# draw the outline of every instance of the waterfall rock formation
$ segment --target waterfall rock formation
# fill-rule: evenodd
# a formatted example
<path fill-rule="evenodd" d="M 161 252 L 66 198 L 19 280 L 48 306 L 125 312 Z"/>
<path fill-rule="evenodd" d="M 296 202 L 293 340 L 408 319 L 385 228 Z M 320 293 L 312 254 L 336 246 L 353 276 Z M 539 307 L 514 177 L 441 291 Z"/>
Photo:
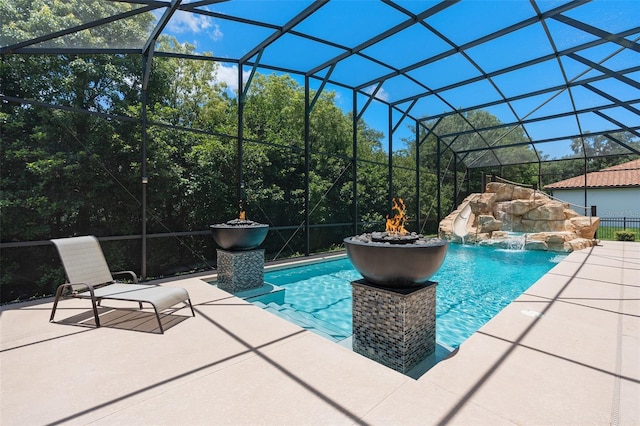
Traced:
<path fill-rule="evenodd" d="M 471 243 L 509 248 L 513 246 L 512 233 L 524 234 L 523 247 L 530 250 L 546 250 L 562 252 L 569 252 L 593 246 L 597 243 L 594 236 L 599 224 L 599 218 L 582 216 L 570 208 L 568 204 L 549 198 L 546 194 L 530 189 L 506 183 L 491 182 L 487 184 L 485 193 L 480 194 L 476 193 L 469 195 L 458 208 L 441 221 L 439 227 L 439 237 L 455 242 Z M 467 234 L 462 237 L 453 232 L 453 223 L 467 202 L 471 209 L 471 214 L 466 225 Z"/>

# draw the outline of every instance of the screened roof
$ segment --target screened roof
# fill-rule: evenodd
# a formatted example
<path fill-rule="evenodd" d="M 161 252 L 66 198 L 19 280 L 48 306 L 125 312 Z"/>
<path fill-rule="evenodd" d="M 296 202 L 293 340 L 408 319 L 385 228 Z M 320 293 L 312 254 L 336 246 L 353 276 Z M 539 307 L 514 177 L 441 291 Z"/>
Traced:
<path fill-rule="evenodd" d="M 25 40 L 22 29 L 28 14 L 15 3 L 3 1 L 0 53 L 136 53 L 159 56 L 170 54 L 156 49 L 158 37 L 163 33 L 195 46 L 196 57 L 208 55 L 221 64 L 218 79 L 228 79 L 230 87 L 237 87 L 240 68 L 245 82 L 252 71 L 288 73 L 303 81 L 308 76 L 311 90 L 334 90 L 342 94 L 345 106 L 352 108 L 351 93 L 356 92 L 358 114 L 371 113 L 374 104 L 384 112 L 367 119 L 368 123 L 383 129 L 392 140 L 400 128 L 421 123 L 421 134 L 435 134 L 469 167 L 535 162 L 574 156 L 598 155 L 584 148 L 580 154 L 570 149 L 572 142 L 584 135 L 599 136 L 613 144 L 615 154 L 640 153 L 640 2 L 636 0 L 566 1 L 562 0 L 500 1 L 421 1 L 409 0 L 355 1 L 347 0 L 295 1 L 137 0 L 105 1 L 86 1 L 86 10 L 74 11 L 72 19 L 53 20 L 59 27 L 35 27 L 40 37 Z M 152 28 L 146 38 L 134 37 L 127 30 L 127 22 L 138 14 L 148 14 Z M 484 125 L 469 118 L 483 110 L 499 119 Z M 33 0 L 32 6 L 56 8 L 54 0 Z"/>

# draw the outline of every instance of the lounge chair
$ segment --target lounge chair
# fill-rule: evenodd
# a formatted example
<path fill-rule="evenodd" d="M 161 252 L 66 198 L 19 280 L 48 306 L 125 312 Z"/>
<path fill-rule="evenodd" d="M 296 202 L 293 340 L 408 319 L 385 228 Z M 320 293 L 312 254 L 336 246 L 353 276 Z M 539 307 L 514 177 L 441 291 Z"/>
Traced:
<path fill-rule="evenodd" d="M 59 298 L 70 297 L 91 299 L 96 326 L 100 328 L 100 320 L 97 307 L 104 299 L 138 302 L 140 310 L 143 302 L 151 304 L 154 309 L 161 333 L 164 331 L 159 313 L 181 302 L 190 307 L 193 317 L 195 314 L 188 293 L 185 289 L 172 287 L 138 284 L 137 276 L 133 271 L 110 272 L 99 243 L 95 237 L 89 236 L 67 238 L 50 240 L 55 244 L 63 264 L 67 276 L 68 282 L 59 286 L 57 290 L 49 322 L 53 322 Z M 128 275 L 133 284 L 116 282 L 113 277 L 117 275 Z"/>

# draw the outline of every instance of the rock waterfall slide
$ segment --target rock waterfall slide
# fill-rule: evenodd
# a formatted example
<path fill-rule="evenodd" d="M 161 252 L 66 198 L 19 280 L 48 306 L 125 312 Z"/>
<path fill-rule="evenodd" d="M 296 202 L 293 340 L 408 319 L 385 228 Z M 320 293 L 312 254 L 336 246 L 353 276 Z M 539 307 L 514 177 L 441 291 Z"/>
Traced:
<path fill-rule="evenodd" d="M 455 235 L 463 239 L 468 233 L 467 225 L 472 212 L 470 204 L 467 200 L 460 207 L 460 211 L 453 221 L 453 225 L 452 230 Z"/>
<path fill-rule="evenodd" d="M 594 236 L 601 219 L 595 216 L 582 216 L 570 208 L 568 203 L 553 199 L 540 191 L 511 184 L 496 182 L 488 182 L 484 193 L 474 193 L 467 196 L 459 206 L 440 222 L 438 233 L 440 237 L 456 242 L 509 248 L 513 241 L 511 232 L 526 233 L 525 250 L 535 250 L 568 252 L 594 246 L 599 242 Z"/>

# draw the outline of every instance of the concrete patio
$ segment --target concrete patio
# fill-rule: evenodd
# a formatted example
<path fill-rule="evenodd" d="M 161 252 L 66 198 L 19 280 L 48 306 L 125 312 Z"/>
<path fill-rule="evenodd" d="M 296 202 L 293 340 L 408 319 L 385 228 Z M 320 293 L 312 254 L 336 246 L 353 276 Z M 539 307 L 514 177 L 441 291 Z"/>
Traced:
<path fill-rule="evenodd" d="M 205 275 L 166 280 L 162 285 L 187 287 L 196 311 L 195 319 L 186 308 L 164 317 L 165 335 L 159 334 L 154 316 L 149 312 L 103 308 L 103 328 L 91 328 L 91 310 L 88 301 L 66 300 L 60 303 L 55 323 L 48 323 L 52 299 L 2 306 L 0 313 L 0 422 L 3 426 L 58 424 L 187 425 L 250 424 L 285 425 L 317 424 L 426 425 L 433 424 L 640 425 L 640 243 L 606 241 L 595 247 L 571 254 L 468 340 L 452 355 L 415 380 L 380 365 L 207 284 Z"/>

